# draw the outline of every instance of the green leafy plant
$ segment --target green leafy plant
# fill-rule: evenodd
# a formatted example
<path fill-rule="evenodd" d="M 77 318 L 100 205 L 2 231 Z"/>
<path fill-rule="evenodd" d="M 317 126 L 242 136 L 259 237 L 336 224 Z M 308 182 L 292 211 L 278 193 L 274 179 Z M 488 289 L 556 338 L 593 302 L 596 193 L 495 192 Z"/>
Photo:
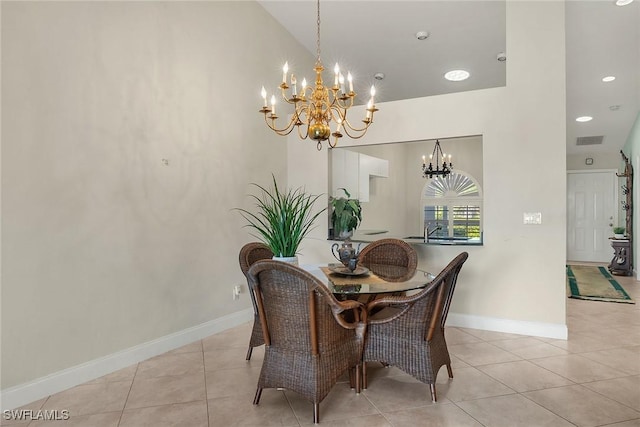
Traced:
<path fill-rule="evenodd" d="M 299 245 L 312 228 L 312 224 L 316 219 L 326 208 L 314 213 L 312 211 L 313 206 L 320 195 L 313 196 L 306 193 L 302 188 L 292 189 L 281 191 L 277 184 L 275 176 L 273 176 L 273 189 L 267 189 L 256 183 L 251 184 L 262 191 L 261 197 L 254 195 L 250 196 L 255 199 L 258 212 L 254 213 L 242 208 L 236 208 L 248 222 L 246 226 L 254 229 L 258 235 L 254 235 L 268 246 L 276 257 L 291 257 L 296 256 Z"/>
<path fill-rule="evenodd" d="M 614 234 L 624 234 L 625 232 L 625 227 L 614 227 L 613 230 Z"/>
<path fill-rule="evenodd" d="M 331 221 L 333 225 L 334 233 L 335 237 L 339 237 L 340 233 L 349 233 L 356 229 L 362 220 L 362 209 L 359 200 L 355 199 L 351 199 L 350 193 L 344 188 L 340 188 L 338 189 L 344 191 L 346 197 L 332 197 L 330 201 L 333 209 L 331 216 Z"/>

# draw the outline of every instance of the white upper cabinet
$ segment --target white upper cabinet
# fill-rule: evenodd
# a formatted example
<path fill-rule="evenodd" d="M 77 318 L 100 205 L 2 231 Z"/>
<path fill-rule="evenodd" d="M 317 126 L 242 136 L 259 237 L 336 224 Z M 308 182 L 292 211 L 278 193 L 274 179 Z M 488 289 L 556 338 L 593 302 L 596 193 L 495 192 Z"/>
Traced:
<path fill-rule="evenodd" d="M 369 201 L 369 179 L 372 177 L 389 177 L 389 160 L 379 158 L 347 150 L 331 150 L 332 156 L 332 195 L 338 197 L 345 195 L 339 188 L 346 188 L 354 199 L 357 198 L 360 202 L 365 202 Z"/>

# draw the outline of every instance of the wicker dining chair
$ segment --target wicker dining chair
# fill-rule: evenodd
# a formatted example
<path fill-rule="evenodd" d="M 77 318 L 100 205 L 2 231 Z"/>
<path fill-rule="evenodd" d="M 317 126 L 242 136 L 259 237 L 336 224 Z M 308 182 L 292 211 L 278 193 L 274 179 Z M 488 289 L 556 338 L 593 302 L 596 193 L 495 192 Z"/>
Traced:
<path fill-rule="evenodd" d="M 385 238 L 370 243 L 361 250 L 358 259 L 359 264 L 365 266 L 378 265 L 378 270 L 382 270 L 379 266 L 393 266 L 406 267 L 408 271 L 414 271 L 417 267 L 417 251 L 410 245 L 402 240 L 394 238 Z M 372 295 L 365 300 L 360 301 L 368 303 L 381 296 Z M 398 292 L 391 294 L 394 296 L 404 296 L 405 292 Z M 382 277 L 388 281 L 393 281 L 392 277 Z"/>
<path fill-rule="evenodd" d="M 371 264 L 392 265 L 406 267 L 411 270 L 417 268 L 417 253 L 414 248 L 403 240 L 392 238 L 385 238 L 373 242 L 364 247 L 360 252 L 358 259 L 359 264 L 366 266 Z"/>
<path fill-rule="evenodd" d="M 356 301 L 339 302 L 318 278 L 296 266 L 279 261 L 258 261 L 249 269 L 249 280 L 255 296 L 265 341 L 265 354 L 253 404 L 259 404 L 263 388 L 282 388 L 297 392 L 313 403 L 313 422 L 319 423 L 319 405 L 342 375 L 348 371 L 351 385 L 359 394 L 361 382 L 361 372 L 360 368 L 366 323 L 366 313 L 362 304 Z M 354 322 L 348 323 L 340 313 L 354 311 Z"/>
<path fill-rule="evenodd" d="M 462 252 L 451 261 L 426 288 L 413 295 L 404 297 L 390 296 L 374 300 L 367 305 L 367 312 L 370 313 L 381 307 L 392 307 L 396 310 L 394 316 L 381 318 L 367 317 L 367 332 L 363 357 L 363 388 L 367 388 L 366 361 L 376 361 L 395 366 L 424 383 L 429 384 L 433 403 L 437 400 L 435 385 L 437 374 L 440 368 L 446 364 L 449 378 L 453 378 L 450 357 L 445 340 L 444 327 L 459 273 L 468 256 L 468 252 Z"/>
<path fill-rule="evenodd" d="M 248 282 L 248 270 L 256 261 L 268 259 L 272 259 L 273 254 L 269 247 L 263 243 L 257 242 L 252 242 L 244 245 L 239 252 L 239 261 L 240 267 Z M 246 357 L 246 360 L 250 360 L 252 355 L 253 348 L 264 344 L 264 340 L 256 303 L 254 294 L 249 286 L 249 292 L 254 310 L 254 321 L 248 349 Z"/>

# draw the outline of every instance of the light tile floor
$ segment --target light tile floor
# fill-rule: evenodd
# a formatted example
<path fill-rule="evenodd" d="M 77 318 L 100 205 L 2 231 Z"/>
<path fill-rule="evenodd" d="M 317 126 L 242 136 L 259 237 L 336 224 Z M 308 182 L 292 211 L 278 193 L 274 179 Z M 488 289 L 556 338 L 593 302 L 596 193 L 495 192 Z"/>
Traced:
<path fill-rule="evenodd" d="M 445 368 L 440 370 L 437 382 L 438 403 L 430 403 L 428 386 L 396 369 L 371 365 L 369 388 L 357 396 L 348 386 L 346 380 L 337 384 L 320 406 L 322 426 L 382 427 L 421 426 L 502 426 L 506 427 L 569 426 L 595 426 L 640 427 L 640 284 L 632 278 L 616 277 L 638 304 L 621 304 L 568 299 L 567 304 L 569 340 L 548 339 L 461 328 L 447 328 L 446 334 L 453 361 L 454 380 L 449 380 Z M 69 409 L 71 417 L 68 421 L 1 422 L 11 426 L 126 427 L 300 426 L 312 424 L 312 405 L 293 392 L 265 389 L 259 406 L 252 404 L 264 350 L 256 347 L 250 362 L 244 360 L 252 324 L 245 324 L 33 403 L 23 409 Z"/>

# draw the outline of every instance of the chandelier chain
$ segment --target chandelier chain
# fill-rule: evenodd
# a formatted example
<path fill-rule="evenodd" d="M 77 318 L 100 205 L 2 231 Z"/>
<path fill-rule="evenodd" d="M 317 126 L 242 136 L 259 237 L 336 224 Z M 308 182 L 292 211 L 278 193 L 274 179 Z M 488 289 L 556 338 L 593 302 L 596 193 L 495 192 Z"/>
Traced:
<path fill-rule="evenodd" d="M 317 0 L 317 62 L 320 63 L 321 61 L 320 36 L 320 28 L 321 24 L 320 13 L 320 0 Z"/>

